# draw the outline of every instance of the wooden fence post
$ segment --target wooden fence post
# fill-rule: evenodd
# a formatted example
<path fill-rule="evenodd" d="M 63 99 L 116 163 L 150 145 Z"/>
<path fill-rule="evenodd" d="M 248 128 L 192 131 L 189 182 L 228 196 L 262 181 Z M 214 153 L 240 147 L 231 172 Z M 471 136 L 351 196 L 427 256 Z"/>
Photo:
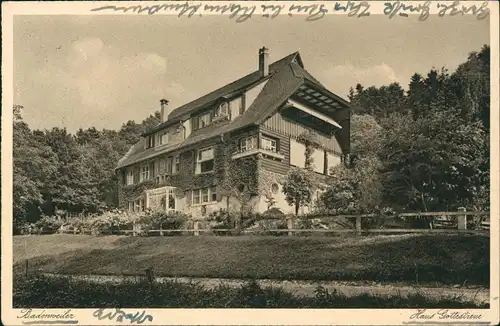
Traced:
<path fill-rule="evenodd" d="M 137 234 L 137 226 L 135 220 L 132 225 L 133 227 L 133 236 L 136 236 Z"/>
<path fill-rule="evenodd" d="M 356 235 L 360 236 L 361 234 L 361 216 L 356 216 L 356 226 L 355 224 L 356 230 Z"/>
<path fill-rule="evenodd" d="M 194 234 L 195 236 L 199 236 L 199 221 L 195 220 L 197 221 L 194 221 Z"/>
<path fill-rule="evenodd" d="M 294 227 L 294 218 L 292 217 L 288 217 L 287 220 L 287 228 L 288 230 L 292 230 Z M 291 231 L 289 231 L 288 234 L 288 236 L 293 236 L 293 232 Z"/>
<path fill-rule="evenodd" d="M 160 223 L 160 236 L 161 236 L 165 235 L 163 234 L 162 223 Z"/>
<path fill-rule="evenodd" d="M 153 267 L 148 267 L 150 268 L 146 268 L 145 271 L 148 282 L 148 283 L 152 284 L 153 283 L 155 279 L 154 278 L 154 271 Z"/>
<path fill-rule="evenodd" d="M 464 214 L 464 215 L 458 215 L 457 221 L 457 225 L 459 230 L 466 230 L 467 228 L 467 216 L 465 215 L 466 209 L 467 208 L 461 207 L 459 207 L 458 210 L 459 212 L 463 212 Z"/>

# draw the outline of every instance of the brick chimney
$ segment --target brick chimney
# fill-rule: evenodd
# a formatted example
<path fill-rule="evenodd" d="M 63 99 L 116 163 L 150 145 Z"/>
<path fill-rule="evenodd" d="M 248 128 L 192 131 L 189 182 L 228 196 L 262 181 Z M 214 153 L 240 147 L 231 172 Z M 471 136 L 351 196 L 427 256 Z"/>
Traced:
<path fill-rule="evenodd" d="M 259 49 L 259 68 L 260 76 L 263 77 L 267 76 L 269 73 L 269 51 L 266 47 L 262 47 L 264 48 Z"/>
<path fill-rule="evenodd" d="M 167 121 L 170 110 L 169 111 L 168 105 L 169 101 L 165 99 L 161 99 L 160 101 L 161 107 L 161 122 L 163 122 Z"/>

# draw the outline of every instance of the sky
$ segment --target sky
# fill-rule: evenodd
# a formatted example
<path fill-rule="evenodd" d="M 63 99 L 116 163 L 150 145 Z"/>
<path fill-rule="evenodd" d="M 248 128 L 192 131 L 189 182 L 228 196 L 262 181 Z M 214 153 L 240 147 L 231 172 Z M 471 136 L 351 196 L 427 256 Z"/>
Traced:
<path fill-rule="evenodd" d="M 140 121 L 160 108 L 160 98 L 168 99 L 173 109 L 258 69 L 258 49 L 264 46 L 270 49 L 270 61 L 273 62 L 295 51 L 299 51 L 306 69 L 327 88 L 334 93 L 345 98 L 350 88 L 360 82 L 364 87 L 385 85 L 397 81 L 406 89 L 411 75 L 417 72 L 425 74 L 432 68 L 446 67 L 452 71 L 467 58 L 468 52 L 479 51 L 483 44 L 489 44 L 489 19 L 479 20 L 472 16 L 443 17 L 432 16 L 423 23 L 412 17 L 389 20 L 380 14 L 358 19 L 345 16 L 333 15 L 314 22 L 304 22 L 305 16 L 281 16 L 271 20 L 254 16 L 243 23 L 237 23 L 225 16 L 182 17 L 161 15 L 145 16 L 54 16 L 16 16 L 14 20 L 14 103 L 24 106 L 23 117 L 33 130 L 65 126 L 70 132 L 89 127 L 117 129 L 128 120 Z"/>

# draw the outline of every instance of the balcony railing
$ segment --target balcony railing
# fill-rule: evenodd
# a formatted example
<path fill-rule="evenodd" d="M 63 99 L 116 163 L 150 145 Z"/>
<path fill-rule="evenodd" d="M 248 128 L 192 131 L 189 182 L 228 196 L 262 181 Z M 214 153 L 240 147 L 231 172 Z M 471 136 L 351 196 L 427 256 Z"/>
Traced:
<path fill-rule="evenodd" d="M 280 154 L 279 151 L 277 152 L 272 151 L 261 148 L 256 148 L 248 150 L 241 151 L 243 150 L 239 150 L 233 153 L 231 158 L 234 160 L 240 158 L 257 154 L 261 153 L 264 157 L 265 156 L 280 160 L 284 160 L 284 155 Z"/>

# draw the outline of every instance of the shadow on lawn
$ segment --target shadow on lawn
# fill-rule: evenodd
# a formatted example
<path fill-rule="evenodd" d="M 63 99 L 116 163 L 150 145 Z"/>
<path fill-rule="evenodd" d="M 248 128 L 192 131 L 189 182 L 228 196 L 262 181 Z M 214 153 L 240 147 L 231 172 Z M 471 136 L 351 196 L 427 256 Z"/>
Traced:
<path fill-rule="evenodd" d="M 48 278 L 42 276 L 29 279 L 20 279 L 15 282 L 13 301 L 15 308 L 29 307 L 46 308 L 89 308 L 94 307 L 107 308 L 126 307 L 143 308 L 488 308 L 489 304 L 475 304 L 458 297 L 449 297 L 437 299 L 433 299 L 419 293 L 405 297 L 398 295 L 379 297 L 366 294 L 351 297 L 347 297 L 336 292 L 331 292 L 318 286 L 313 297 L 308 297 L 292 294 L 276 287 L 260 287 L 256 281 L 247 282 L 238 288 L 232 288 L 223 284 L 214 289 L 208 289 L 199 284 L 185 284 L 172 281 L 160 283 L 137 282 L 122 282 L 118 284 L 102 284 L 79 280 L 72 280 L 66 277 Z"/>
<path fill-rule="evenodd" d="M 41 270 L 48 273 L 67 274 L 137 275 L 144 274 L 144 268 L 152 266 L 158 276 L 186 277 L 243 278 L 295 280 L 331 280 L 393 282 L 402 282 L 416 284 L 434 283 L 445 284 L 471 284 L 489 286 L 489 237 L 478 235 L 424 235 L 412 237 L 394 237 L 389 242 L 386 237 L 380 237 L 381 241 L 374 240 L 362 245 L 351 239 L 341 246 L 342 240 L 325 237 L 147 237 L 120 237 L 111 249 L 89 249 L 81 248 L 55 255 L 48 254 L 29 259 L 29 270 Z M 13 266 L 16 273 L 24 273 L 25 264 L 21 262 Z M 336 248 L 329 248 L 333 242 Z"/>

